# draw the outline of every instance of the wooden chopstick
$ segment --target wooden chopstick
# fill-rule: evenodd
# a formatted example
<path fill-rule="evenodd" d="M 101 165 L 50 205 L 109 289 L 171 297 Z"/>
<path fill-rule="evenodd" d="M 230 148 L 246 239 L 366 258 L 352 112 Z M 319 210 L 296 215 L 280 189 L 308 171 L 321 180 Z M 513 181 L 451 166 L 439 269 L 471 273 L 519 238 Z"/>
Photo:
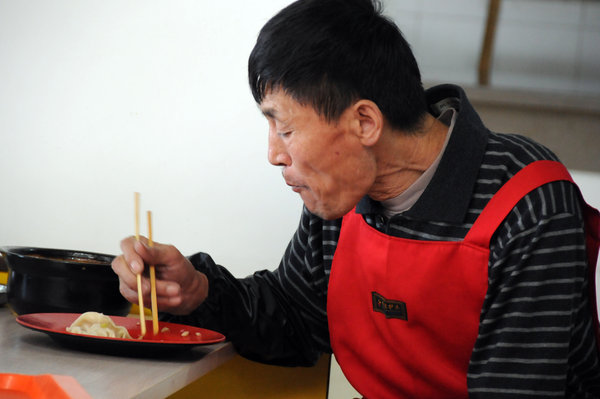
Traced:
<path fill-rule="evenodd" d="M 146 327 L 144 311 L 144 305 L 142 293 L 141 273 L 136 274 L 137 283 L 138 301 L 139 313 L 141 332 L 141 339 L 146 333 Z M 135 236 L 137 241 L 139 241 L 139 209 L 140 195 L 138 192 L 134 192 L 135 214 Z"/>
<path fill-rule="evenodd" d="M 158 315 L 157 306 L 156 283 L 156 274 L 154 265 L 150 265 L 150 272 L 151 294 L 151 306 L 153 326 L 153 333 L 154 335 L 158 334 L 159 330 Z M 152 216 L 151 211 L 147 211 L 148 229 L 148 243 L 149 247 L 153 248 L 152 231 Z"/>

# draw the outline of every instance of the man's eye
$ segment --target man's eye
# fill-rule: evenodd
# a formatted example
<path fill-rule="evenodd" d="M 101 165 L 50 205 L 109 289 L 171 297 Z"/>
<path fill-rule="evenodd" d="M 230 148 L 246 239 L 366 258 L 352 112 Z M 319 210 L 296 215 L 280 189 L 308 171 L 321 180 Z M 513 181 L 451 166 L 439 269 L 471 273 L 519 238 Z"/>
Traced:
<path fill-rule="evenodd" d="M 291 131 L 288 131 L 284 132 L 279 132 L 277 133 L 280 137 L 285 138 L 290 136 L 292 132 Z"/>

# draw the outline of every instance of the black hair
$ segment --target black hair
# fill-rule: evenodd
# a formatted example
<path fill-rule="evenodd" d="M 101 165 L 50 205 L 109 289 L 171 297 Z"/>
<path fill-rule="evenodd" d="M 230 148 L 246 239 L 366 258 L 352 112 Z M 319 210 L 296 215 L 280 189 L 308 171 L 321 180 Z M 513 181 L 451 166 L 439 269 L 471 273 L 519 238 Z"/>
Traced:
<path fill-rule="evenodd" d="M 250 87 L 255 100 L 260 104 L 269 90 L 282 89 L 300 103 L 311 106 L 322 116 L 331 121 L 337 121 L 345 109 L 360 99 L 367 99 L 376 103 L 389 123 L 395 128 L 406 131 L 413 131 L 418 128 L 427 107 L 419 69 L 411 49 L 397 26 L 383 15 L 380 2 L 376 0 L 299 0 L 284 8 L 264 25 L 249 58 L 248 69 Z"/>

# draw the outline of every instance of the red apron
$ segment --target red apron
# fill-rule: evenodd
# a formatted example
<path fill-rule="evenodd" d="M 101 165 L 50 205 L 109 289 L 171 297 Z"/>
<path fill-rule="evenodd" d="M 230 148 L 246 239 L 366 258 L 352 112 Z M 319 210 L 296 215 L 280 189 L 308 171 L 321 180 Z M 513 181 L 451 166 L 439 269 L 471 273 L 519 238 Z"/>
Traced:
<path fill-rule="evenodd" d="M 554 180 L 572 180 L 563 165 L 550 161 L 538 161 L 523 169 L 498 191 L 482 212 L 463 241 L 424 241 L 399 238 L 386 235 L 369 226 L 354 210 L 345 215 L 330 274 L 327 308 L 332 349 L 347 379 L 361 394 L 371 398 L 468 398 L 466 372 L 478 332 L 480 314 L 488 283 L 489 242 L 495 230 L 520 199 L 535 188 Z M 585 205 L 585 215 L 593 225 L 587 221 L 590 274 L 594 276 L 599 242 L 600 218 L 598 211 Z M 595 278 L 590 278 L 590 287 L 594 293 Z"/>

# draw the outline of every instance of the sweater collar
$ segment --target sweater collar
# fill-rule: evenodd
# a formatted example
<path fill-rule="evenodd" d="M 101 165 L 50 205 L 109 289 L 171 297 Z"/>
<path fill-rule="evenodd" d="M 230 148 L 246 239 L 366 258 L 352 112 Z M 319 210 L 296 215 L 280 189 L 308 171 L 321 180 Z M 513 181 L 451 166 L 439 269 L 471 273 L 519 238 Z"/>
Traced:
<path fill-rule="evenodd" d="M 427 101 L 430 107 L 429 112 L 436 116 L 439 112 L 434 109 L 434 105 L 445 99 L 450 99 L 454 98 L 458 100 L 458 116 L 455 123 L 454 129 L 436 172 L 433 176 L 431 181 L 419 199 L 404 215 L 413 219 L 435 221 L 459 224 L 465 220 L 481 163 L 484 155 L 488 137 L 488 131 L 468 100 L 463 89 L 457 86 L 448 84 L 434 87 L 426 91 Z M 357 206 L 356 211 L 362 214 L 379 214 L 383 210 L 381 204 L 368 197 L 364 197 Z"/>

